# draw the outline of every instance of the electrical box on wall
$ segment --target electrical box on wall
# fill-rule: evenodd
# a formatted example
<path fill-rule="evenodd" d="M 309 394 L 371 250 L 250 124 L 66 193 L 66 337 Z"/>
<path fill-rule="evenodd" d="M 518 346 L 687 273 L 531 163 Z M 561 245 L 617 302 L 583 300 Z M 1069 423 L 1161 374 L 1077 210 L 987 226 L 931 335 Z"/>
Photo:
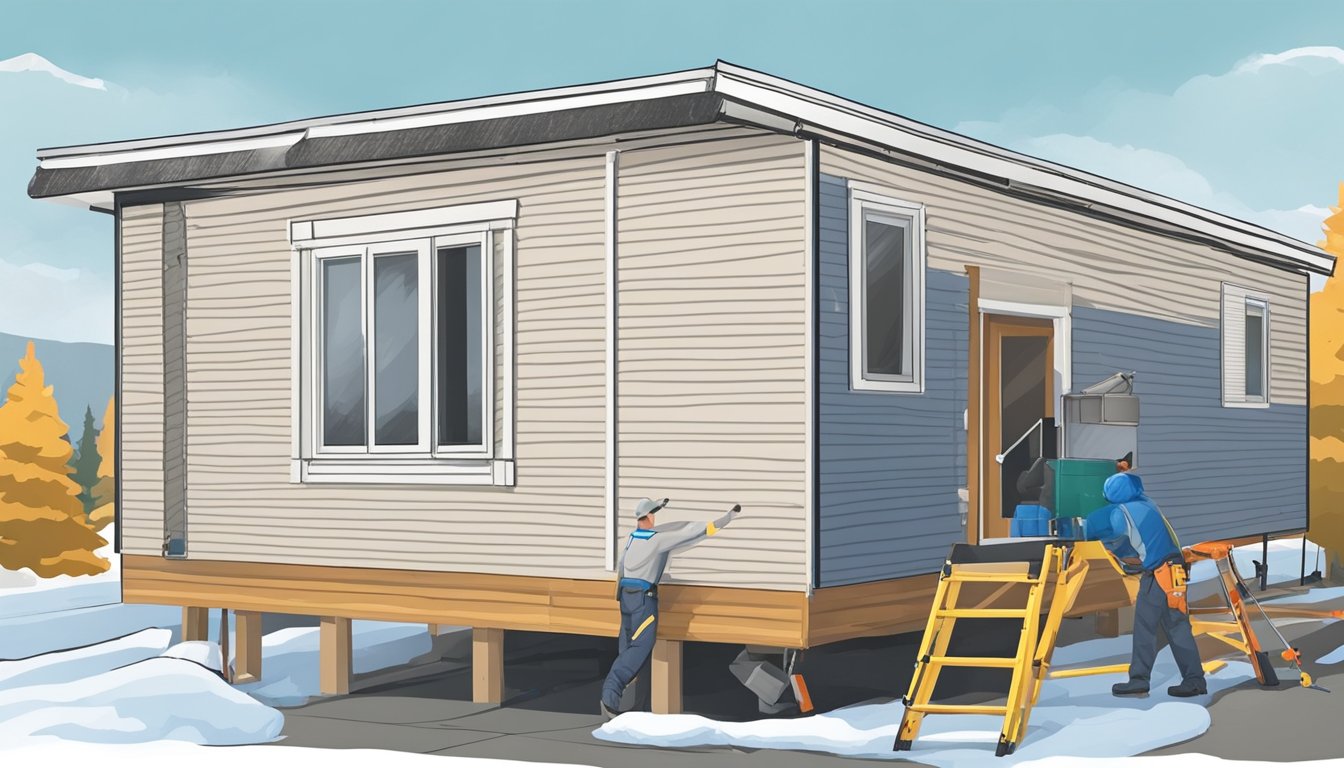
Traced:
<path fill-rule="evenodd" d="M 1133 394 L 1134 373 L 1120 372 L 1080 392 L 1064 395 L 1064 456 L 1070 458 L 1115 460 L 1128 454 L 1133 454 L 1132 466 L 1137 468 L 1138 456 L 1137 443 L 1140 414 L 1139 398 Z"/>

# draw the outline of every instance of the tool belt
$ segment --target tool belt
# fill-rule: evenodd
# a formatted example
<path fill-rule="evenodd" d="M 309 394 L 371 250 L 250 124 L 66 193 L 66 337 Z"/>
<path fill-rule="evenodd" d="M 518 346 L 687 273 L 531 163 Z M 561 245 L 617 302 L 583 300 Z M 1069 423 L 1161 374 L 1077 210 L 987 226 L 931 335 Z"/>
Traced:
<path fill-rule="evenodd" d="M 657 585 L 638 579 L 625 578 L 618 581 L 617 590 L 617 599 L 621 592 L 630 593 L 643 593 L 647 596 L 656 599 L 658 596 L 658 589 Z"/>
<path fill-rule="evenodd" d="M 1160 565 L 1152 571 L 1156 583 L 1166 594 L 1168 607 L 1186 614 L 1189 612 L 1187 593 L 1187 585 L 1188 575 L 1183 562 L 1173 562 L 1169 561 Z"/>

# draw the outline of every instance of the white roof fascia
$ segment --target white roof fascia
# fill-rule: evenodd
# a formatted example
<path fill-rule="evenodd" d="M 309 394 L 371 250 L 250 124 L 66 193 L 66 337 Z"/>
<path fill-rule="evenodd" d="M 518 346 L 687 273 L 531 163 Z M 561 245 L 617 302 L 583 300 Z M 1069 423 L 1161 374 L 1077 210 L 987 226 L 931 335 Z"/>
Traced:
<path fill-rule="evenodd" d="M 1282 234 L 1130 186 L 1006 150 L 911 121 L 804 86 L 721 62 L 714 91 L 774 112 L 795 116 L 802 121 L 941 163 L 961 167 L 1093 203 L 1155 219 L 1223 241 L 1283 258 L 1318 273 L 1331 274 L 1334 260 L 1313 247 Z"/>
<path fill-rule="evenodd" d="M 138 149 L 89 155 L 45 158 L 40 160 L 39 167 L 46 169 L 63 169 L 100 166 L 122 163 L 206 155 L 269 148 L 288 148 L 303 138 L 303 132 L 292 132 L 284 135 Z"/>
<path fill-rule="evenodd" d="M 445 112 L 396 118 L 378 118 L 356 122 L 310 127 L 306 133 L 309 138 L 344 136 L 413 129 L 481 120 L 485 120 L 620 103 L 708 92 L 710 80 L 706 79 L 641 87 L 637 90 L 611 91 L 562 97 L 540 102 L 528 102 L 482 106 Z"/>
<path fill-rule="evenodd" d="M 422 118 L 430 125 L 486 119 L 491 117 L 531 114 L 595 105 L 643 100 L 682 93 L 708 92 L 714 73 L 712 67 L 653 76 L 392 109 L 346 114 L 246 128 L 97 144 L 41 149 L 36 154 L 46 168 L 84 167 L 119 162 L 210 154 L 254 147 L 227 144 L 237 142 L 275 140 L 278 147 L 296 141 L 306 133 L 312 136 L 328 136 L 419 127 L 413 124 L 397 124 L 393 121 Z M 96 159 L 114 153 L 121 155 L 117 159 L 100 162 Z M 149 157 L 131 154 L 151 150 L 161 153 Z M 334 129 L 348 123 L 351 129 L 343 132 Z M 61 157 L 63 165 L 47 164 Z M 384 128 L 370 127 L 375 123 L 388 126 Z"/>

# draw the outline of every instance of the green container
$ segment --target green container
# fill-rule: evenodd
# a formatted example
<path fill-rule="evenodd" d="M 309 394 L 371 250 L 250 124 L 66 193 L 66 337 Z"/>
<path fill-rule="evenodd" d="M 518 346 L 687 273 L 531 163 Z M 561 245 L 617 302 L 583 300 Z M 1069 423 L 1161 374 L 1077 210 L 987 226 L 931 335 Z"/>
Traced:
<path fill-rule="evenodd" d="M 1046 462 L 1052 473 L 1052 478 L 1047 478 L 1047 486 L 1053 490 L 1050 507 L 1055 518 L 1081 518 L 1100 508 L 1109 504 L 1103 493 L 1103 487 L 1106 480 L 1117 472 L 1116 464 L 1113 460 L 1095 459 L 1057 459 Z"/>

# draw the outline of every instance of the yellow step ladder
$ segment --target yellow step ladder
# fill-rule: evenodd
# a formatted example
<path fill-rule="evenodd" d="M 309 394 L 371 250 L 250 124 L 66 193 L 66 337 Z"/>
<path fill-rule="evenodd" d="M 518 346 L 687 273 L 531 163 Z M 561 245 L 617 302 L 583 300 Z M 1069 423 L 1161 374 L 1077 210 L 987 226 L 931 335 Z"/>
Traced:
<path fill-rule="evenodd" d="M 978 547 L 958 544 L 942 570 L 908 693 L 903 699 L 905 709 L 894 748 L 898 751 L 911 749 L 926 714 L 1002 715 L 1004 720 L 995 755 L 1011 755 L 1022 736 L 1049 666 L 1063 614 L 1070 608 L 1089 566 L 1087 558 L 1070 559 L 1070 543 L 1034 541 Z M 931 702 L 941 671 L 949 667 L 966 667 L 1008 669 L 1013 671 L 1005 705 L 936 704 Z M 973 657 L 948 655 L 952 635 L 958 619 L 1016 618 L 1022 621 L 1014 657 Z M 997 585 L 997 589 L 970 608 L 962 605 L 963 586 L 970 584 Z M 980 607 L 1008 593 L 1016 585 L 1026 585 L 1026 595 L 1020 607 Z M 1042 623 L 1041 618 L 1048 591 L 1053 590 L 1049 614 Z"/>
<path fill-rule="evenodd" d="M 910 750 L 926 714 L 1002 715 L 1003 721 L 995 756 L 1011 755 L 1023 737 L 1044 680 L 1126 672 L 1128 663 L 1051 671 L 1051 660 L 1064 616 L 1072 610 L 1093 563 L 1120 576 L 1131 603 L 1137 594 L 1138 577 L 1125 572 L 1098 541 L 1033 540 L 989 545 L 955 545 L 941 573 L 908 692 L 902 699 L 905 709 L 894 746 L 895 751 Z M 1247 655 L 1262 686 L 1274 686 L 1278 681 L 1268 657 L 1255 636 L 1246 602 L 1257 604 L 1237 572 L 1230 543 L 1214 541 L 1183 549 L 1187 561 L 1212 560 L 1217 567 L 1224 605 L 1190 607 L 1194 635 L 1208 635 Z M 950 667 L 1010 669 L 1013 675 L 1004 705 L 935 704 L 931 701 L 941 670 Z M 1014 657 L 973 657 L 948 655 L 953 632 L 958 619 L 1022 619 Z M 1271 614 L 1344 618 L 1344 611 L 1329 612 L 1260 606 L 1266 620 Z M 1297 669 L 1302 687 L 1318 687 L 1301 667 L 1300 653 L 1279 636 L 1286 649 L 1281 656 Z M 1023 584 L 1027 593 L 1020 605 L 1002 607 L 1005 594 Z M 998 585 L 987 595 L 962 595 L 966 585 Z M 1207 674 L 1226 666 L 1222 659 L 1203 662 Z M 1230 612 L 1232 621 L 1212 621 L 1197 617 Z M 972 607 L 960 605 L 963 597 L 976 601 Z"/>

